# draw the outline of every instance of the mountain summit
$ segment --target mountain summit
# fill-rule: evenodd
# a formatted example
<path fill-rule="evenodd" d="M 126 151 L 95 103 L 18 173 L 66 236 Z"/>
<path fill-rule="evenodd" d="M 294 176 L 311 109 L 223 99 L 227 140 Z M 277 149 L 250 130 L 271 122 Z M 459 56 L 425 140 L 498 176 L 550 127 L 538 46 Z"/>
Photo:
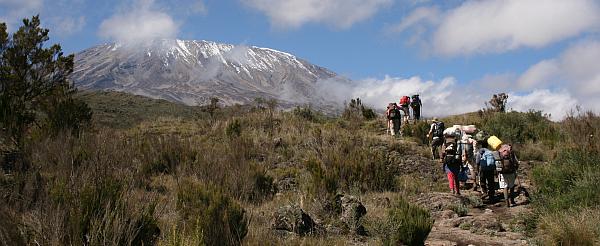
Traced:
<path fill-rule="evenodd" d="M 176 40 L 163 39 L 140 44 L 102 44 L 75 54 L 75 67 L 72 78 L 78 88 L 89 90 L 114 90 L 193 105 L 207 104 L 211 97 L 217 97 L 226 105 L 251 103 L 257 97 L 278 99 L 282 107 L 309 103 L 319 106 L 332 105 L 317 92 L 317 82 L 333 78 L 336 74 L 324 68 L 312 64 L 293 55 L 272 49 L 241 45 L 237 46 L 208 41 Z"/>

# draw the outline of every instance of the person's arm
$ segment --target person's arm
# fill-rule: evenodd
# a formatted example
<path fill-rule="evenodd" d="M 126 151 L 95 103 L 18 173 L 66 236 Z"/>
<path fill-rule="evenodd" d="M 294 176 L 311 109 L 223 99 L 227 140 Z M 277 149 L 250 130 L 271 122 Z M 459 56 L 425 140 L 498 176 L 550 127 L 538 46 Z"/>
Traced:
<path fill-rule="evenodd" d="M 434 126 L 434 125 L 433 123 L 430 127 L 430 129 L 427 135 L 427 137 L 430 137 L 432 133 Z"/>

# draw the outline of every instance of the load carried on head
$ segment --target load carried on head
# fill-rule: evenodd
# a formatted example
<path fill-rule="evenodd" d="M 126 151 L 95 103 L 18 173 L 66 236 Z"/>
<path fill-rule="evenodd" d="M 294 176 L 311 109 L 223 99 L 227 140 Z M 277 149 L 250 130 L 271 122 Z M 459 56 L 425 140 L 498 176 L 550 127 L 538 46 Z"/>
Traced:
<path fill-rule="evenodd" d="M 475 125 L 452 125 L 454 126 L 445 129 L 444 131 L 444 135 L 448 137 L 454 137 L 459 138 L 463 136 L 461 135 L 468 134 L 473 134 L 477 129 Z"/>

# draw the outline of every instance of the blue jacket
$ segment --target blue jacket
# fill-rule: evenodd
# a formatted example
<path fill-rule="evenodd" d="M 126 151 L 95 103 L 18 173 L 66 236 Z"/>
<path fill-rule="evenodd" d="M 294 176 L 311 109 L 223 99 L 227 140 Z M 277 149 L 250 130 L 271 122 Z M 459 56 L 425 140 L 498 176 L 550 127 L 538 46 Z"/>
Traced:
<path fill-rule="evenodd" d="M 495 170 L 496 166 L 495 165 L 495 159 L 493 154 L 492 151 L 486 148 L 481 148 L 478 152 L 476 158 L 476 160 L 478 160 L 480 167 L 481 170 L 487 170 L 487 171 L 491 170 Z"/>

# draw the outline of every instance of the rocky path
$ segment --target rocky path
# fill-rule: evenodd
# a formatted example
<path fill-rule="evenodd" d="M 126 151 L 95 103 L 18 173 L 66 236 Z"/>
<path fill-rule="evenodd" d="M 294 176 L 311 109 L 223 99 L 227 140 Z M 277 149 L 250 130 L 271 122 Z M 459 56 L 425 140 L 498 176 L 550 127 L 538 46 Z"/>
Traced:
<path fill-rule="evenodd" d="M 529 211 L 529 207 L 527 197 L 522 193 L 516 199 L 518 205 L 509 208 L 505 206 L 503 200 L 494 204 L 484 204 L 480 198 L 478 192 L 468 190 L 464 190 L 460 196 L 454 195 L 450 193 L 433 192 L 428 194 L 423 194 L 417 198 L 416 203 L 429 209 L 435 219 L 434 225 L 425 245 L 437 246 L 470 245 L 528 245 L 527 237 L 523 233 L 524 224 L 523 215 Z"/>

